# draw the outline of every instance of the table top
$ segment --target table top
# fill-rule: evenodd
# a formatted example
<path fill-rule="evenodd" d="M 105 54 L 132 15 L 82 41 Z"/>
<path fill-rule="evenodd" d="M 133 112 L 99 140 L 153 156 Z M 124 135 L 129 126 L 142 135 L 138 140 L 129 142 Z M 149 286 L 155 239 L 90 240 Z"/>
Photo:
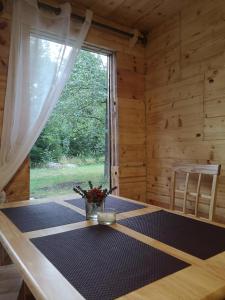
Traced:
<path fill-rule="evenodd" d="M 113 229 L 174 257 L 181 260 L 186 263 L 190 264 L 190 266 L 172 274 L 162 278 L 120 297 L 119 299 L 215 299 L 225 299 L 225 251 L 204 260 L 177 249 L 169 245 L 151 237 L 145 235 L 119 223 L 118 223 L 110 226 Z M 0 240 L 12 260 L 16 265 L 24 280 L 32 292 L 36 299 L 44 300 L 79 299 L 85 299 L 69 282 L 58 270 L 33 244 L 30 239 L 66 232 L 95 225 L 95 221 L 84 221 L 27 232 L 21 232 L 1 210 L 0 213 Z M 74 195 L 71 196 L 25 201 L 1 204 L 0 208 L 5 208 L 20 207 L 54 202 L 75 211 L 84 216 L 86 211 L 63 200 L 75 199 Z M 153 213 L 162 210 L 162 208 L 146 204 L 146 207 L 127 212 L 119 213 L 116 220 L 124 220 L 128 218 L 144 215 L 148 213 Z M 204 219 L 200 219 L 201 222 L 212 223 L 225 229 L 225 225 L 211 222 Z M 126 198 L 118 197 L 119 199 L 136 203 L 141 203 Z M 181 213 L 167 210 L 172 213 L 182 215 Z M 190 215 L 186 215 L 187 218 L 196 219 Z"/>

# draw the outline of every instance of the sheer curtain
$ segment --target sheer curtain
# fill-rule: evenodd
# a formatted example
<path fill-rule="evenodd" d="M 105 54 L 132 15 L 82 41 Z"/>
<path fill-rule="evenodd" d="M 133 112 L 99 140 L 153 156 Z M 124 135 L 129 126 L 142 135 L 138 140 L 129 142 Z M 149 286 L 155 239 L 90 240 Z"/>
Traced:
<path fill-rule="evenodd" d="M 58 16 L 53 12 L 47 12 L 39 9 L 36 0 L 14 0 L 9 64 L 2 133 L 0 151 L 0 183 L 1 199 L 5 198 L 3 190 L 6 185 L 11 179 L 27 156 L 46 123 L 64 87 L 74 65 L 77 56 L 85 38 L 91 23 L 92 13 L 87 11 L 84 23 L 72 24 L 76 29 L 76 38 L 70 39 L 70 4 L 60 5 L 61 11 Z"/>

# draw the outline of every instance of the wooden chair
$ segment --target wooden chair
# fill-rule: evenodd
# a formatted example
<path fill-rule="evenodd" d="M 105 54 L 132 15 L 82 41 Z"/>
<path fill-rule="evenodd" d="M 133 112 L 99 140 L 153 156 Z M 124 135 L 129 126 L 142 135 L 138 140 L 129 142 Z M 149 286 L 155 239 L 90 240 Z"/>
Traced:
<path fill-rule="evenodd" d="M 19 293 L 21 289 L 22 285 L 22 278 L 18 272 L 15 265 L 12 262 L 10 258 L 5 250 L 1 244 L 0 245 L 0 299 L 3 300 L 18 300 Z"/>
<path fill-rule="evenodd" d="M 183 213 L 187 213 L 187 196 L 190 195 L 195 197 L 195 208 L 194 215 L 198 217 L 198 213 L 199 199 L 200 197 L 204 199 L 210 200 L 209 209 L 209 220 L 212 220 L 213 218 L 215 207 L 215 201 L 217 182 L 218 176 L 220 173 L 221 165 L 208 165 L 188 164 L 184 164 L 182 165 L 175 165 L 173 168 L 173 172 L 171 182 L 171 195 L 170 208 L 174 210 L 175 198 L 175 193 L 178 192 L 182 193 L 184 195 L 183 204 Z M 203 174 L 209 175 L 213 177 L 212 180 L 211 193 L 208 195 L 204 194 L 200 194 L 200 189 L 202 177 Z M 176 190 L 176 173 L 185 173 L 186 175 L 184 190 Z M 188 187 L 190 176 L 190 174 L 198 174 L 197 188 L 196 192 L 188 192 Z"/>
<path fill-rule="evenodd" d="M 5 191 L 1 191 L 3 192 L 0 192 L 0 204 L 7 202 L 6 201 L 6 195 Z"/>
<path fill-rule="evenodd" d="M 0 299 L 3 300 L 17 300 L 18 298 L 22 283 L 22 279 L 18 272 L 17 271 L 14 265 L 10 264 L 12 265 L 0 266 Z"/>

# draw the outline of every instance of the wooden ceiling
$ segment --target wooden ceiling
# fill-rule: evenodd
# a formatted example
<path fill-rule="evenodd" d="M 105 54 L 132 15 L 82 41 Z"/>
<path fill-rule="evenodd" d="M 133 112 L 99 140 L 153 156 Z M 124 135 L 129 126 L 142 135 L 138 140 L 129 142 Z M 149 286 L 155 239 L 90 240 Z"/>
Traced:
<path fill-rule="evenodd" d="M 70 0 L 71 4 L 76 8 L 76 4 L 85 8 L 89 8 L 93 11 L 95 15 L 102 17 L 115 22 L 119 24 L 139 29 L 140 31 L 147 32 L 153 27 L 159 24 L 164 20 L 169 18 L 191 2 L 193 0 Z"/>

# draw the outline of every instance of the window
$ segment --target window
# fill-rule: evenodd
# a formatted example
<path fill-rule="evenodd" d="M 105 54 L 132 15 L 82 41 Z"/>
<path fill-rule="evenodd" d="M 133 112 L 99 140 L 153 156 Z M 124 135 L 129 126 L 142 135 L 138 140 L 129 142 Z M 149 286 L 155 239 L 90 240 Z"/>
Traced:
<path fill-rule="evenodd" d="M 112 57 L 111 53 L 96 51 L 92 49 L 84 48 L 80 53 L 77 61 L 75 65 L 72 73 L 52 114 L 40 136 L 36 142 L 30 154 L 31 165 L 30 178 L 30 190 L 31 198 L 36 198 L 47 197 L 55 195 L 66 195 L 74 193 L 72 189 L 75 184 L 86 187 L 89 179 L 96 185 L 110 186 L 111 160 L 111 147 L 110 130 L 111 126 L 110 97 L 110 66 Z"/>

